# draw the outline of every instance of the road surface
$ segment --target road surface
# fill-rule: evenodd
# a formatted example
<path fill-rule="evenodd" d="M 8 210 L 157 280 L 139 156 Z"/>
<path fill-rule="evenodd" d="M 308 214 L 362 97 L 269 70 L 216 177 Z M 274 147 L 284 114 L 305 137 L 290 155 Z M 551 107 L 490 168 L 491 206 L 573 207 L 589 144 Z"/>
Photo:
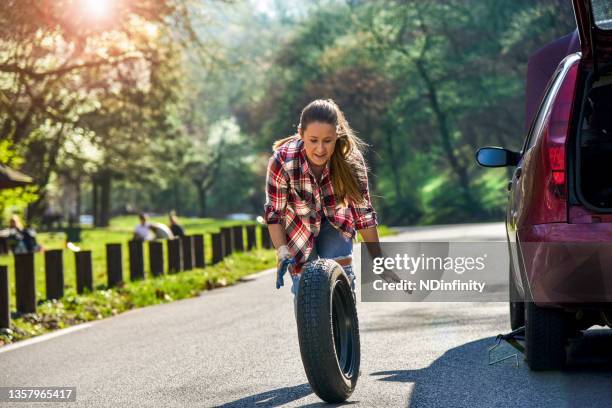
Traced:
<path fill-rule="evenodd" d="M 133 311 L 55 336 L 0 349 L 0 386 L 77 386 L 77 402 L 62 404 L 68 407 L 160 407 L 205 406 L 241 407 L 314 406 L 324 405 L 310 389 L 301 364 L 289 285 L 276 291 L 272 270 L 257 275 L 238 285 L 205 293 L 199 297 Z M 487 363 L 487 347 L 493 344 L 495 335 L 509 331 L 507 303 L 367 303 L 358 304 L 362 344 L 361 375 L 355 392 L 347 403 L 357 407 L 432 407 L 455 406 L 473 407 L 532 406 L 568 407 L 573 406 L 610 406 L 612 399 L 612 338 L 604 330 L 596 331 L 576 348 L 577 362 L 567 371 L 560 373 L 531 373 L 521 359 L 518 369 L 511 359 L 490 367 Z M 505 239 L 503 224 L 474 224 L 470 225 L 406 228 L 392 240 L 490 241 Z M 511 354 L 514 350 L 505 344 L 499 355 Z M 52 404 L 31 404 L 37 407 Z"/>

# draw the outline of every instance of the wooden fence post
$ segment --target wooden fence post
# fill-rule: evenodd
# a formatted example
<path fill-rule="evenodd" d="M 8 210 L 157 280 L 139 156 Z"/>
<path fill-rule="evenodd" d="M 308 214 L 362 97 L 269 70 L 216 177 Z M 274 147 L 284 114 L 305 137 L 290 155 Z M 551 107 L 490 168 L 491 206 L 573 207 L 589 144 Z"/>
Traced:
<path fill-rule="evenodd" d="M 34 253 L 25 253 L 14 255 L 15 269 L 16 308 L 19 313 L 36 313 L 36 286 L 34 260 Z"/>
<path fill-rule="evenodd" d="M 181 242 L 183 253 L 183 270 L 187 271 L 193 269 L 193 240 L 191 236 L 185 236 L 181 237 Z"/>
<path fill-rule="evenodd" d="M 179 238 L 167 240 L 168 258 L 168 273 L 179 273 L 182 269 L 182 256 L 181 241 Z"/>
<path fill-rule="evenodd" d="M 75 252 L 76 275 L 77 285 L 77 293 L 81 294 L 86 289 L 93 291 L 92 257 L 92 252 L 88 250 L 84 251 Z"/>
<path fill-rule="evenodd" d="M 232 228 L 230 227 L 222 227 L 221 229 L 221 233 L 223 237 L 224 247 L 223 245 L 224 251 L 224 257 L 231 255 L 233 253 L 233 249 Z"/>
<path fill-rule="evenodd" d="M 266 225 L 265 225 L 261 227 L 262 241 L 262 248 L 267 249 L 269 249 L 273 247 L 269 231 Z"/>
<path fill-rule="evenodd" d="M 194 266 L 197 268 L 205 268 L 205 254 L 204 239 L 204 235 L 200 234 L 192 235 L 193 239 L 194 257 Z"/>
<path fill-rule="evenodd" d="M 123 282 L 123 272 L 122 249 L 122 245 L 118 243 L 107 243 L 106 246 L 106 261 L 107 269 L 108 287 L 114 287 Z"/>
<path fill-rule="evenodd" d="M 221 261 L 224 257 L 224 236 L 220 233 L 211 233 L 212 247 L 212 263 L 215 264 Z"/>
<path fill-rule="evenodd" d="M 55 299 L 61 299 L 64 295 L 64 275 L 63 254 L 63 250 L 59 249 L 49 250 L 45 251 L 45 269 L 46 291 L 46 297 L 48 300 Z"/>
<path fill-rule="evenodd" d="M 164 274 L 163 266 L 164 262 L 163 257 L 163 245 L 161 241 L 149 241 L 149 263 L 152 276 L 159 276 Z"/>
<path fill-rule="evenodd" d="M 144 264 L 143 245 L 143 241 L 139 240 L 132 240 L 128 241 L 129 253 L 130 280 L 133 281 L 137 280 L 144 279 Z"/>
<path fill-rule="evenodd" d="M 247 250 L 249 251 L 255 248 L 256 248 L 256 226 L 252 224 L 246 226 L 247 238 Z"/>
<path fill-rule="evenodd" d="M 0 265 L 0 328 L 10 328 L 10 311 L 9 307 L 10 303 L 9 299 L 10 291 L 8 271 L 8 267 L 4 265 Z"/>
<path fill-rule="evenodd" d="M 243 252 L 244 250 L 243 228 L 241 224 L 240 226 L 236 226 L 232 227 L 233 241 L 233 243 L 234 251 L 238 251 Z"/>

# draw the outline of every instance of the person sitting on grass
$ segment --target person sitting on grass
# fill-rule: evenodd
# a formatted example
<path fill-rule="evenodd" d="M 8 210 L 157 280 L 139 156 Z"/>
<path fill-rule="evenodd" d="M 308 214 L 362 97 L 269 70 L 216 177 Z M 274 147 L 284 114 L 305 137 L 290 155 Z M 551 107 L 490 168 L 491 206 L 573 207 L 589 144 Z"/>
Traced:
<path fill-rule="evenodd" d="M 179 224 L 178 219 L 175 213 L 171 212 L 169 215 L 169 222 L 170 222 L 169 226 L 172 232 L 175 237 L 181 237 L 185 235 L 185 233 L 183 227 Z"/>
<path fill-rule="evenodd" d="M 133 238 L 135 240 L 146 241 L 154 239 L 154 235 L 150 229 L 149 220 L 148 214 L 142 212 L 139 216 L 140 223 L 136 227 L 134 231 Z"/>
<path fill-rule="evenodd" d="M 0 232 L 0 236 L 7 238 L 9 249 L 15 254 L 21 254 L 41 251 L 43 248 L 36 242 L 36 231 L 32 228 L 24 228 L 18 215 L 13 214 L 9 221 L 9 228 Z"/>

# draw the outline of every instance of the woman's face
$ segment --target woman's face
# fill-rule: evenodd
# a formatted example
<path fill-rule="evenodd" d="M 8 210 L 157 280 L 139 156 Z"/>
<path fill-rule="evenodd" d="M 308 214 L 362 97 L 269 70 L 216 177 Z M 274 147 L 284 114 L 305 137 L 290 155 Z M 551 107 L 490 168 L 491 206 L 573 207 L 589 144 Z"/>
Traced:
<path fill-rule="evenodd" d="M 335 126 L 326 123 L 318 122 L 312 122 L 305 129 L 301 129 L 301 136 L 304 143 L 305 151 L 309 162 L 317 166 L 324 166 L 331 158 L 332 154 L 334 151 L 337 138 Z"/>

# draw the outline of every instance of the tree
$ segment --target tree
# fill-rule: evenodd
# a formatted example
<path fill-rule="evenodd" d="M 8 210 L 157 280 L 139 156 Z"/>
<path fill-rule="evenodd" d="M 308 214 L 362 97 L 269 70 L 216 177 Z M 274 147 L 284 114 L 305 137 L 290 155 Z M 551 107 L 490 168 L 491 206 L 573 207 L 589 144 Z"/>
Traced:
<path fill-rule="evenodd" d="M 26 170 L 33 174 L 40 191 L 39 199 L 31 209 L 33 214 L 40 214 L 45 206 L 46 188 L 52 174 L 59 169 L 58 157 L 62 157 L 65 143 L 74 133 L 90 135 L 94 145 L 104 153 L 94 183 L 101 186 L 103 201 L 102 224 L 106 224 L 111 178 L 116 176 L 116 163 L 133 163 L 134 153 L 142 154 L 142 147 L 148 147 L 165 127 L 168 106 L 175 102 L 180 72 L 175 69 L 183 50 L 189 46 L 190 55 L 206 60 L 205 47 L 191 47 L 202 43 L 195 33 L 191 20 L 198 5 L 191 0 L 110 2 L 95 15 L 87 8 L 92 2 L 16 0 L 8 0 L 0 19 L 0 43 L 3 50 L 0 54 L 0 138 L 10 140 L 23 150 Z M 122 166 L 122 175 L 138 173 Z"/>

